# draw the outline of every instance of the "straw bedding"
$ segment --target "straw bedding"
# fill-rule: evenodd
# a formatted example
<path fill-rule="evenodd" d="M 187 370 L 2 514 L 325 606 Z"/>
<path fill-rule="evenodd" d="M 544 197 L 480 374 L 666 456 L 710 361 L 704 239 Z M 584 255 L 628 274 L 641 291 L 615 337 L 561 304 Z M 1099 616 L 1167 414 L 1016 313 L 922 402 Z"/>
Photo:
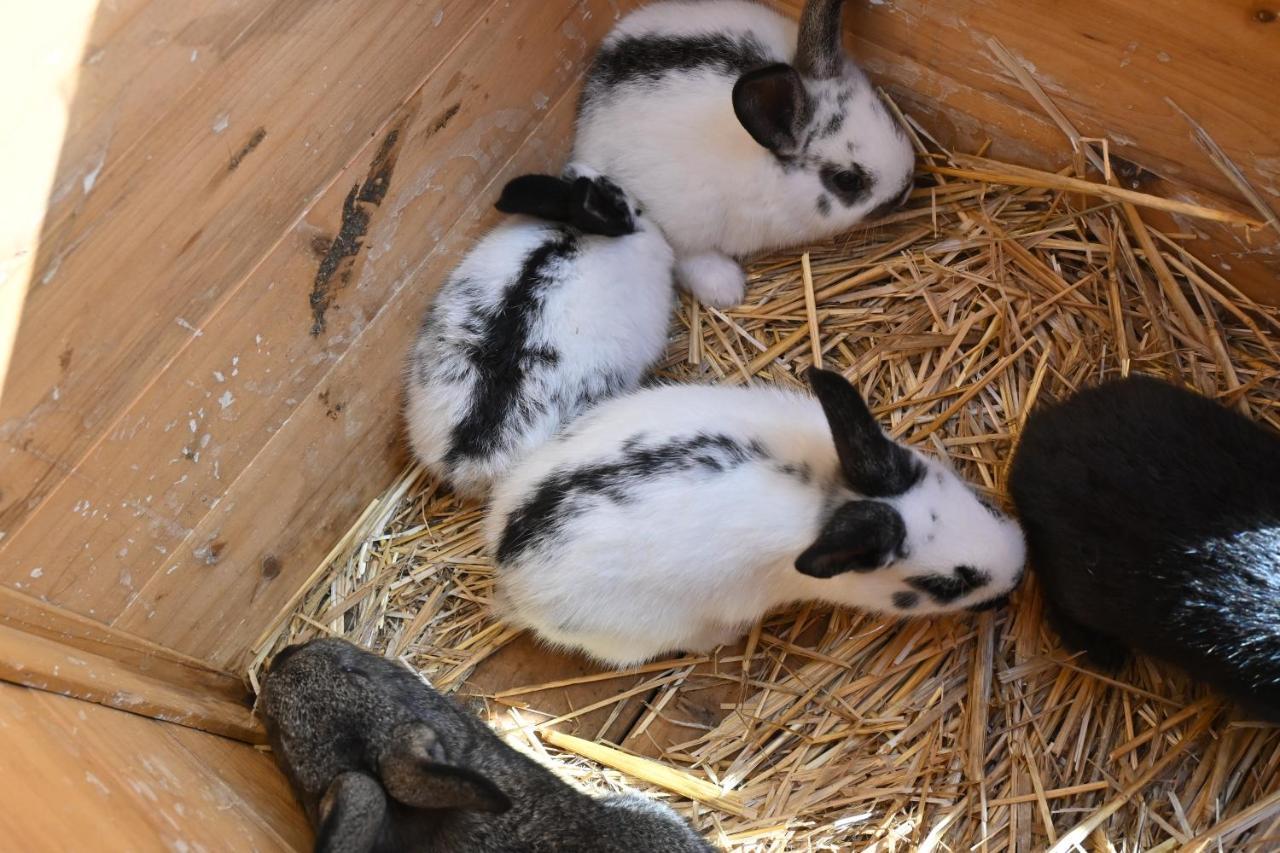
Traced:
<path fill-rule="evenodd" d="M 420 668 L 439 687 L 477 698 L 509 739 L 591 789 L 631 785 L 665 798 L 728 850 L 1067 850 L 1280 849 L 1280 730 L 1241 720 L 1217 698 L 1183 681 L 1170 667 L 1140 658 L 1113 679 L 1096 674 L 1064 652 L 1044 622 L 1033 577 L 1005 610 L 976 616 L 898 621 L 809 605 L 771 615 L 741 643 L 710 658 L 676 658 L 626 673 L 590 673 L 543 685 L 559 656 L 493 691 L 476 687 L 475 675 L 518 636 L 489 616 L 494 578 L 480 535 L 481 507 L 460 502 L 412 469 L 366 512 L 280 622 L 258 645 L 250 676 L 285 642 L 324 633 L 342 636 Z M 1158 206 L 1164 200 L 1118 195 L 1078 162 L 1073 173 L 1091 181 L 1087 194 L 1066 178 L 950 153 L 916 133 L 929 177 L 906 210 L 831 243 L 776 254 L 752 264 L 746 304 L 723 312 L 683 302 L 660 378 L 730 383 L 763 382 L 800 386 L 804 369 L 818 360 L 852 378 L 897 437 L 950 460 L 976 486 L 1002 501 L 1005 468 L 1031 407 L 1103 378 L 1137 372 L 1175 378 L 1280 430 L 1279 311 L 1255 304 L 1183 249 L 1191 235 L 1162 234 L 1141 224 L 1131 203 Z M 604 697 L 566 711 L 566 692 L 590 684 Z M 1078 147 L 1106 170 L 1105 150 Z"/>

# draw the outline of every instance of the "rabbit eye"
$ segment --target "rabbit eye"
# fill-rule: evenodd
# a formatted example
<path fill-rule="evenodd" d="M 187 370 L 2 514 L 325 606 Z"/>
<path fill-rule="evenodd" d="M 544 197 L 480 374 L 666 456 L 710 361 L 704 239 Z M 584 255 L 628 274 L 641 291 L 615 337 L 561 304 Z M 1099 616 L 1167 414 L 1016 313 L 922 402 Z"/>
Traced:
<path fill-rule="evenodd" d="M 824 167 L 821 172 L 821 178 L 824 185 L 846 205 L 851 205 L 861 200 L 869 193 L 871 182 L 870 176 L 860 167 L 856 165 L 847 169 L 840 169 L 833 167 Z"/>

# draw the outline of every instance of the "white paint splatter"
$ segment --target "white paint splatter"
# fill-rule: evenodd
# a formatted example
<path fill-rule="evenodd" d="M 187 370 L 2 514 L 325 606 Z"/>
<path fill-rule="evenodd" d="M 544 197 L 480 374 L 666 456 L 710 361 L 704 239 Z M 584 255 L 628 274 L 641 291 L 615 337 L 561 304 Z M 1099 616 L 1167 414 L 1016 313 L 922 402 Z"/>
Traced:
<path fill-rule="evenodd" d="M 196 432 L 198 427 L 198 423 L 195 419 L 191 419 L 188 423 L 189 428 L 192 433 Z"/>
<path fill-rule="evenodd" d="M 533 98 L 533 104 L 537 110 L 542 110 L 546 109 L 549 103 L 549 97 L 539 91 Z"/>
<path fill-rule="evenodd" d="M 438 27 L 441 23 L 444 16 L 444 12 L 443 8 L 439 8 L 435 14 L 432 19 L 432 27 Z"/>
<path fill-rule="evenodd" d="M 1166 51 L 1161 51 L 1157 53 L 1157 60 L 1162 63 L 1168 63 L 1172 61 L 1172 57 Z"/>
<path fill-rule="evenodd" d="M 92 190 L 101 171 L 105 164 L 106 153 L 105 148 L 100 154 L 97 162 L 85 175 L 82 181 L 83 194 L 87 196 Z"/>
<path fill-rule="evenodd" d="M 225 382 L 225 378 L 224 374 L 219 371 L 214 370 L 212 374 L 216 381 L 220 383 Z"/>
<path fill-rule="evenodd" d="M 213 133 L 220 134 L 229 127 L 229 113 L 224 113 L 217 117 L 212 127 Z"/>
<path fill-rule="evenodd" d="M 92 773 L 86 770 L 85 775 L 85 781 L 96 788 L 105 796 L 109 796 L 111 793 L 110 789 L 97 777 Z"/>
<path fill-rule="evenodd" d="M 28 576 L 34 579 L 38 579 L 42 577 L 44 572 L 42 567 L 37 567 L 32 569 Z"/>
<path fill-rule="evenodd" d="M 197 62 L 199 52 L 198 49 L 193 49 L 190 58 L 190 62 L 193 63 Z"/>
<path fill-rule="evenodd" d="M 199 330 L 182 317 L 176 317 L 175 321 L 179 326 L 192 333 L 197 337 L 203 336 L 203 331 Z"/>
<path fill-rule="evenodd" d="M 211 434 L 206 433 L 201 437 L 200 444 L 201 448 L 206 448 L 211 440 Z"/>
<path fill-rule="evenodd" d="M 217 399 L 221 409 L 224 410 L 230 406 L 233 402 L 234 398 L 230 391 L 226 391 Z"/>

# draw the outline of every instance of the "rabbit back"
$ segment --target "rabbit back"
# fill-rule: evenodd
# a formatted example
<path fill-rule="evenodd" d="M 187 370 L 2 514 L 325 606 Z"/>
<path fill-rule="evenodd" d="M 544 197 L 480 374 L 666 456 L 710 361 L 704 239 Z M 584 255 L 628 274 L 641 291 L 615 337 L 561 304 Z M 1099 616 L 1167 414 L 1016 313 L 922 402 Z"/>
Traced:
<path fill-rule="evenodd" d="M 635 386 L 664 349 L 673 297 L 670 248 L 651 223 L 625 238 L 587 235 L 568 227 L 520 217 L 485 236 L 447 280 L 421 327 L 409 363 L 406 418 L 413 449 L 428 468 L 465 494 L 480 495 L 518 459 L 553 436 L 563 424 L 592 403 Z"/>
<path fill-rule="evenodd" d="M 1081 392 L 1059 404 L 1032 414 L 1020 442 L 1010 474 L 1010 489 L 1027 534 L 1031 563 L 1044 589 L 1050 616 L 1068 644 L 1086 651 L 1103 666 L 1117 666 L 1130 648 L 1175 661 L 1197 679 L 1211 683 L 1253 706 L 1280 710 L 1280 531 L 1280 436 L 1197 394 L 1151 378 L 1135 376 Z"/>

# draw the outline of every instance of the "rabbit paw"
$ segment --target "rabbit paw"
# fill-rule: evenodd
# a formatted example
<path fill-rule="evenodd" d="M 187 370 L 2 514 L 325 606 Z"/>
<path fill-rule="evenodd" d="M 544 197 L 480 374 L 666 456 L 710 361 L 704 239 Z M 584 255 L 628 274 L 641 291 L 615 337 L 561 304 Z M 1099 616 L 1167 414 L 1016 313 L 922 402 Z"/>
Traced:
<path fill-rule="evenodd" d="M 745 273 L 739 264 L 724 254 L 717 252 L 708 252 L 683 258 L 677 262 L 677 274 L 681 285 L 702 303 L 713 307 L 724 308 L 740 304 L 745 296 Z"/>

